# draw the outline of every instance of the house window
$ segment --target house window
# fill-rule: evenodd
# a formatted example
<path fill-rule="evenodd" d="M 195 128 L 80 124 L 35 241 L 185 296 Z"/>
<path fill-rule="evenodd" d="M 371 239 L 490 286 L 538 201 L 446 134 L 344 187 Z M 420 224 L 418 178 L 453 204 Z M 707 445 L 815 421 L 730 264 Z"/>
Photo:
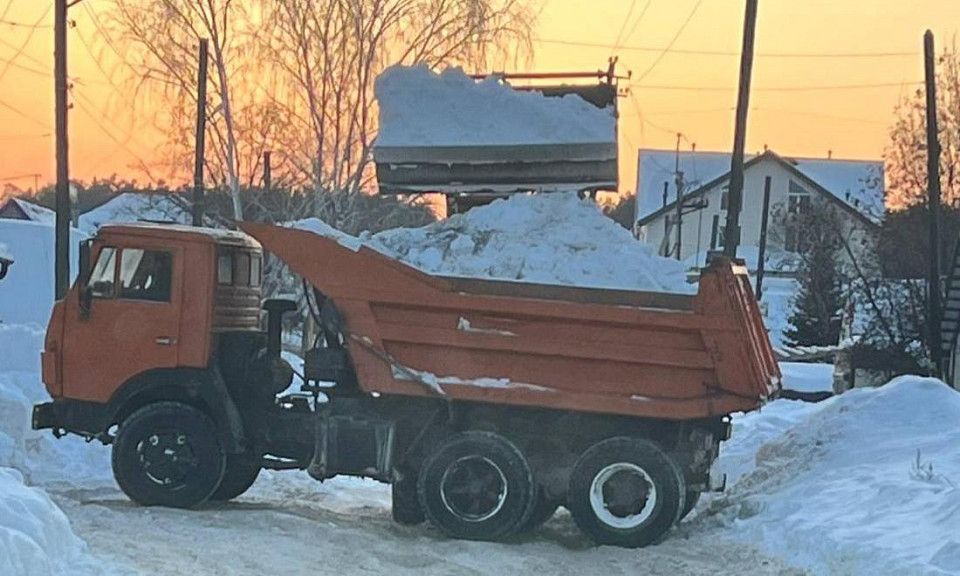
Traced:
<path fill-rule="evenodd" d="M 811 196 L 808 191 L 793 180 L 790 180 L 788 191 L 788 213 L 797 215 L 809 213 L 811 205 Z"/>

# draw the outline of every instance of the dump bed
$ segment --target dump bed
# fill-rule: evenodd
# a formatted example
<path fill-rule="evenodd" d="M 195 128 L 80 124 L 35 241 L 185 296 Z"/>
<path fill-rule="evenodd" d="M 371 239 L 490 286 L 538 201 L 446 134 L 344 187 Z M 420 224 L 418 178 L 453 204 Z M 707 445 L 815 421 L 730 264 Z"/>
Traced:
<path fill-rule="evenodd" d="M 344 317 L 350 351 L 360 385 L 366 392 L 427 397 L 437 385 L 450 399 L 671 419 L 711 417 L 755 408 L 780 390 L 780 374 L 744 267 L 723 258 L 703 273 L 696 296 L 431 276 L 364 246 L 350 245 L 307 231 L 248 223 L 241 227 L 333 301 Z"/>

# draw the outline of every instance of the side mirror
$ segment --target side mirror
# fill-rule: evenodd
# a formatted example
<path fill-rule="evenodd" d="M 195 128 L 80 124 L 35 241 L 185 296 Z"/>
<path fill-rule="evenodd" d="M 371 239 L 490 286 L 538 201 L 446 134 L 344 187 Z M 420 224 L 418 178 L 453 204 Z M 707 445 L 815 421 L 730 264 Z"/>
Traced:
<path fill-rule="evenodd" d="M 83 320 L 89 316 L 92 299 L 92 295 L 87 288 L 87 284 L 90 274 L 91 240 L 83 240 L 79 246 L 79 268 L 77 282 L 77 288 L 79 300 L 80 315 Z"/>

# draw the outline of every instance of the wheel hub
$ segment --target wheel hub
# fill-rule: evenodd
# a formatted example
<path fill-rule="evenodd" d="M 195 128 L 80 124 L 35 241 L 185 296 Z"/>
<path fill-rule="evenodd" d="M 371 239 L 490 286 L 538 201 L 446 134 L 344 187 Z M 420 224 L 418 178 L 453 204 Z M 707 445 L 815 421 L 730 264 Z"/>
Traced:
<path fill-rule="evenodd" d="M 489 459 L 481 456 L 472 455 L 461 458 L 455 462 L 445 471 L 440 484 L 440 495 L 446 509 L 457 517 L 469 522 L 481 522 L 494 516 L 502 509 L 507 495 L 507 480 L 499 466 Z"/>
<path fill-rule="evenodd" d="M 137 457 L 142 469 L 151 481 L 172 489 L 177 489 L 183 486 L 190 475 L 198 467 L 198 462 L 188 436 L 177 432 L 156 433 L 137 444 Z"/>
<path fill-rule="evenodd" d="M 658 504 L 658 492 L 655 484 L 647 472 L 633 463 L 621 462 L 609 465 L 599 471 L 594 478 L 590 488 L 590 504 L 597 518 L 609 526 L 618 529 L 635 529 L 650 520 Z"/>

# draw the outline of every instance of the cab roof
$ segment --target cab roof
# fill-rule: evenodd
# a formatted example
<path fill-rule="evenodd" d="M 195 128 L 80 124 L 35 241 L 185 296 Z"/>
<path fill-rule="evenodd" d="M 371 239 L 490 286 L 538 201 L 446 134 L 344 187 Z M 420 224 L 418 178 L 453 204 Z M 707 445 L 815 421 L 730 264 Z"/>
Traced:
<path fill-rule="evenodd" d="M 131 236 L 165 239 L 173 238 L 198 242 L 237 246 L 260 249 L 260 243 L 250 236 L 242 232 L 208 227 L 196 227 L 177 224 L 147 223 L 104 224 L 99 228 L 98 236 L 126 235 Z"/>

